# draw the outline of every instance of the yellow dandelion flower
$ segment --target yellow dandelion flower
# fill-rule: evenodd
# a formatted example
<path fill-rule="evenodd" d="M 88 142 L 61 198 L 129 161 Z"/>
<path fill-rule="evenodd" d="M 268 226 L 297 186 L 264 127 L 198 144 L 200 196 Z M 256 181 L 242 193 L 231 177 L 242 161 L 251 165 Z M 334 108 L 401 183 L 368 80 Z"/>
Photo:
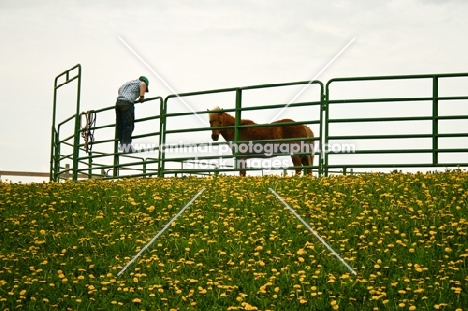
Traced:
<path fill-rule="evenodd" d="M 244 310 L 258 310 L 258 308 L 245 302 L 245 303 L 242 304 L 244 308 Z"/>
<path fill-rule="evenodd" d="M 302 255 L 307 254 L 307 251 L 303 249 L 299 249 L 297 252 L 298 255 Z"/>

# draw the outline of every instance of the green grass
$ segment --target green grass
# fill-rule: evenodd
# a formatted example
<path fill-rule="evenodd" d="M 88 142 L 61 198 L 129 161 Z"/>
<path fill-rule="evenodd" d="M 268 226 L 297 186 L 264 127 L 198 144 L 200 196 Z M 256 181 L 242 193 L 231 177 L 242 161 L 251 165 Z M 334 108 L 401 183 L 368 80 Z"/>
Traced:
<path fill-rule="evenodd" d="M 236 177 L 164 179 L 143 179 L 32 184 L 0 183 L 0 309 L 69 310 L 242 310 L 427 310 L 435 309 L 462 310 L 468 306 L 467 231 L 468 173 L 460 171 L 430 174 L 376 174 L 322 178 Z M 268 189 L 270 187 L 285 199 L 359 274 L 355 277 L 312 235 Z M 207 190 L 118 278 L 117 274 L 189 200 L 203 188 Z"/>

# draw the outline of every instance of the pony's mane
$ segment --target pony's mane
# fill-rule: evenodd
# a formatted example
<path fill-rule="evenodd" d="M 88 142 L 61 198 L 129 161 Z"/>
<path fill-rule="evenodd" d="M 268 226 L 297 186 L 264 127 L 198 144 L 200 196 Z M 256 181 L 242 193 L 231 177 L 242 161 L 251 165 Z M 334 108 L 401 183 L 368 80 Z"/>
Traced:
<path fill-rule="evenodd" d="M 212 120 L 218 117 L 219 112 L 220 113 L 224 114 L 233 120 L 235 119 L 235 117 L 228 113 L 222 111 L 222 109 L 218 106 L 217 106 L 213 108 L 209 114 L 209 119 Z M 241 122 L 242 125 L 255 124 L 257 124 L 253 121 L 248 119 L 242 119 Z"/>

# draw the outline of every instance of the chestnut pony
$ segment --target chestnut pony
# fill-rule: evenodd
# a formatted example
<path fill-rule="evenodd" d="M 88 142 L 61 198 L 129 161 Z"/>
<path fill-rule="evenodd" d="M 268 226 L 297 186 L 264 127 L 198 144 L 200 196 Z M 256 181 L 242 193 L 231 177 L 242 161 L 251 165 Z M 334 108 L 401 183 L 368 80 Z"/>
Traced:
<path fill-rule="evenodd" d="M 288 139 L 295 138 L 313 138 L 314 134 L 309 127 L 302 125 L 291 125 L 279 126 L 274 124 L 285 122 L 295 122 L 290 119 L 283 119 L 271 123 L 271 126 L 261 127 L 254 127 L 240 128 L 240 140 L 245 142 L 238 145 L 244 144 L 247 148 L 248 142 L 260 140 Z M 309 166 L 313 165 L 313 160 L 314 142 L 310 140 L 300 142 L 298 141 L 292 141 L 277 143 L 273 143 L 277 146 L 274 153 L 280 153 L 287 148 L 291 148 L 285 150 L 294 150 L 302 152 L 309 152 L 309 154 L 295 155 L 290 152 L 293 164 L 295 167 L 304 166 Z M 211 127 L 235 126 L 235 118 L 218 107 L 209 111 L 209 121 Z M 227 128 L 225 129 L 213 129 L 211 137 L 214 141 L 218 141 L 220 133 L 227 143 L 234 141 L 234 128 Z M 256 157 L 254 152 L 246 152 L 238 148 L 240 154 L 247 154 L 239 159 L 240 176 L 246 176 L 246 161 L 247 158 Z M 240 125 L 253 125 L 257 123 L 250 120 L 242 119 Z M 301 174 L 301 168 L 295 168 L 296 176 Z M 307 168 L 306 173 L 312 176 L 312 169 Z M 232 146 L 233 155 L 235 150 Z M 259 153 L 265 154 L 263 151 Z"/>

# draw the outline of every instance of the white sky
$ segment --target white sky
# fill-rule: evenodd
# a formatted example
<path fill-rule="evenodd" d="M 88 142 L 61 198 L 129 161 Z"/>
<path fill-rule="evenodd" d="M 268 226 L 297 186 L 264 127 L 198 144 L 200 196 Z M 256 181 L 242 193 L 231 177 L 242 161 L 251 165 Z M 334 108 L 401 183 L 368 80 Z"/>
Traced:
<path fill-rule="evenodd" d="M 177 93 L 258 84 L 310 80 L 355 36 L 355 41 L 318 79 L 325 82 L 333 77 L 468 72 L 468 42 L 466 34 L 468 27 L 468 1 L 409 0 L 393 1 L 360 0 L 356 1 L 144 1 L 24 1 L 0 0 L 0 170 L 36 171 L 49 172 L 52 106 L 54 77 L 78 63 L 83 67 L 81 111 L 114 105 L 118 86 L 127 81 L 145 74 L 150 80 L 148 97 L 166 96 L 172 93 L 117 39 L 121 36 Z M 74 110 L 74 101 L 62 104 L 58 119 L 71 115 Z M 3 180 L 29 180 L 25 178 L 2 176 Z"/>

